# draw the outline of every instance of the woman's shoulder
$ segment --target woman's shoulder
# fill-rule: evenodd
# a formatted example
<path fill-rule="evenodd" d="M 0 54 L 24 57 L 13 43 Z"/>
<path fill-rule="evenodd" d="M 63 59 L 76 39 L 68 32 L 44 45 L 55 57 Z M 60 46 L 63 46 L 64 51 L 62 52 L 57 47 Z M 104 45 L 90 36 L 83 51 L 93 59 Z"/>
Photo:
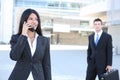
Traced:
<path fill-rule="evenodd" d="M 14 34 L 11 36 L 18 37 L 21 35 L 15 34 Z"/>
<path fill-rule="evenodd" d="M 17 42 L 17 40 L 19 36 L 18 34 L 14 34 L 11 36 L 10 43 L 13 42 Z"/>
<path fill-rule="evenodd" d="M 15 34 L 14 33 L 11 37 L 11 39 L 15 39 L 19 37 L 21 35 Z"/>
<path fill-rule="evenodd" d="M 40 40 L 41 38 L 41 40 L 47 42 L 45 41 L 49 42 L 50 40 L 50 38 L 45 36 L 38 36 Z"/>
<path fill-rule="evenodd" d="M 40 38 L 45 39 L 49 39 L 49 37 L 43 36 L 37 36 Z"/>

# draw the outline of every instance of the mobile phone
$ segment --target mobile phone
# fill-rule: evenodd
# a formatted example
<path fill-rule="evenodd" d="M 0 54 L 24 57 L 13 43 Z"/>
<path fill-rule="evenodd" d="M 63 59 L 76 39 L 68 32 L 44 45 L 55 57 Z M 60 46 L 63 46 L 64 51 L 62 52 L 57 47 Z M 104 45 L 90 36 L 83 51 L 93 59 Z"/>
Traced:
<path fill-rule="evenodd" d="M 29 27 L 32 27 L 28 29 L 32 32 L 34 32 L 35 31 L 33 27 L 31 26 Z"/>

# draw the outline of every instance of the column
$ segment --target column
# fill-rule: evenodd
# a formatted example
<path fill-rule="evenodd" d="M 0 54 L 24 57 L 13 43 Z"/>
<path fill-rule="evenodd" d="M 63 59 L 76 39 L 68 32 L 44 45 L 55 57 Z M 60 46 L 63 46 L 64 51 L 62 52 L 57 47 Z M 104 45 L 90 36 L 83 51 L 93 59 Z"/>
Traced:
<path fill-rule="evenodd" d="M 9 41 L 11 37 L 12 33 L 13 19 L 13 1 L 15 0 L 1 0 L 1 24 L 0 28 L 1 30 L 0 31 L 2 31 L 2 33 L 0 33 L 1 34 L 0 38 L 1 40 L 0 41 L 4 43 L 9 43 Z"/>

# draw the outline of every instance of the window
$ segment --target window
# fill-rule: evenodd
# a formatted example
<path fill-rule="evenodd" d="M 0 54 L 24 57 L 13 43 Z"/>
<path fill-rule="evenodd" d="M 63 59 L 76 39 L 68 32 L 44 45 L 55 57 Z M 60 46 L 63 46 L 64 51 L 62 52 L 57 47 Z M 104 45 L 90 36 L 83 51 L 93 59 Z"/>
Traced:
<path fill-rule="evenodd" d="M 30 6 L 39 7 L 43 7 L 41 8 L 46 7 L 47 3 L 46 1 L 38 0 L 15 0 L 15 6 L 20 7 L 32 7 Z"/>
<path fill-rule="evenodd" d="M 83 28 L 85 28 L 89 26 L 89 21 L 80 21 L 80 26 Z"/>
<path fill-rule="evenodd" d="M 47 7 L 50 8 L 59 8 L 59 2 L 48 2 Z"/>
<path fill-rule="evenodd" d="M 70 10 L 75 9 L 80 9 L 80 4 L 78 3 L 71 3 L 65 2 L 67 3 L 63 2 L 60 4 L 61 9 L 66 9 Z"/>

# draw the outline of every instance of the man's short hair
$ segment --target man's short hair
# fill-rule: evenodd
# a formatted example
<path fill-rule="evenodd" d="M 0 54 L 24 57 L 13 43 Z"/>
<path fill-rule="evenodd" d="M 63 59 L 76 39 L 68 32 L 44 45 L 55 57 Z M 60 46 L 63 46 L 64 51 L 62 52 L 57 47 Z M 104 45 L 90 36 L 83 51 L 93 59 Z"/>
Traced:
<path fill-rule="evenodd" d="M 102 25 L 102 20 L 100 18 L 96 18 L 95 20 L 94 18 L 94 24 L 96 21 L 100 21 Z"/>

